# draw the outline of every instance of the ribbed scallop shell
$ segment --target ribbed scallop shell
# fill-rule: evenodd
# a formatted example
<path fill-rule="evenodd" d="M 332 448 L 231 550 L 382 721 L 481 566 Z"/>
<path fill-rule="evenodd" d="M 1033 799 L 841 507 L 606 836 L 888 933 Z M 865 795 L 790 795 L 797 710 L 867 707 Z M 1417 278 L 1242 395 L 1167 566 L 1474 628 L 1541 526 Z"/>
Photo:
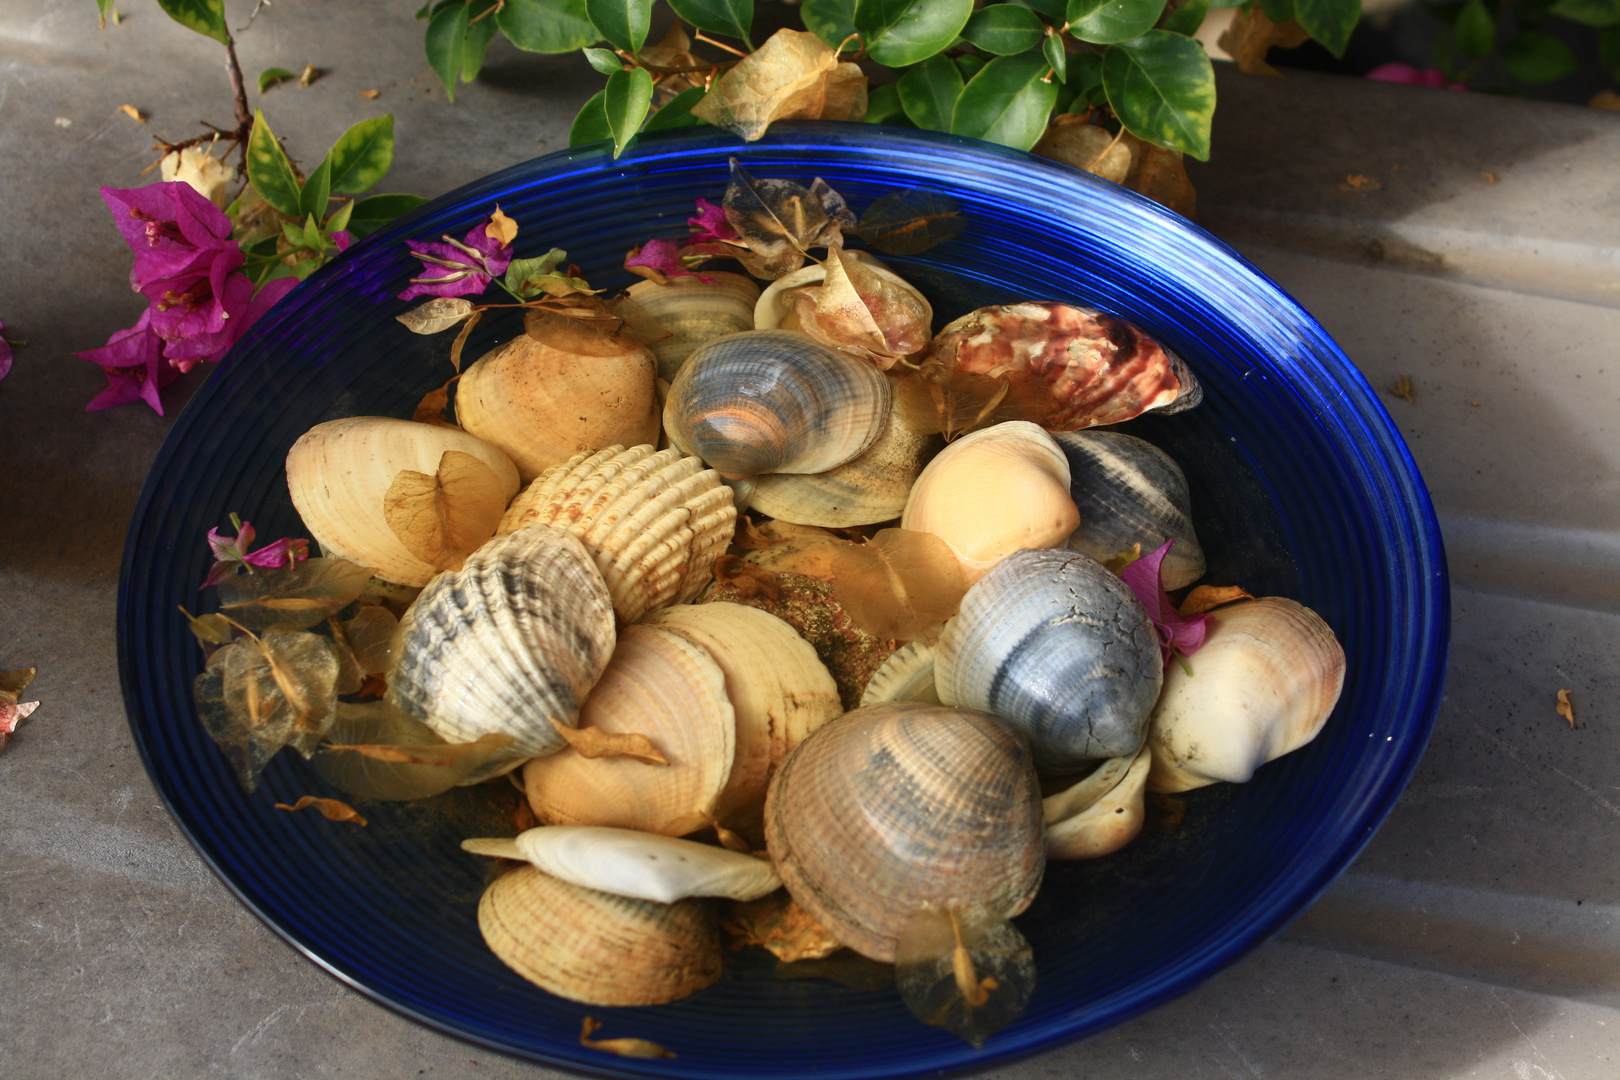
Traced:
<path fill-rule="evenodd" d="M 1146 441 L 1124 433 L 1103 431 L 1075 431 L 1052 435 L 1068 459 L 1071 474 L 1070 491 L 1080 513 L 1080 523 L 1066 545 L 1103 561 L 1139 542 L 1145 555 L 1174 540 L 1161 566 L 1161 577 L 1167 590 L 1181 589 L 1204 576 L 1205 558 L 1192 524 L 1188 486 L 1182 470 L 1167 453 Z"/>
<path fill-rule="evenodd" d="M 822 473 L 853 459 L 876 441 L 887 426 L 892 397 L 888 379 L 870 365 L 826 347 L 797 331 L 745 331 L 700 346 L 687 360 L 672 383 L 664 411 L 664 425 L 674 445 L 699 457 L 728 478 L 774 472 Z"/>
<path fill-rule="evenodd" d="M 517 740 L 513 750 L 522 757 L 553 753 L 564 745 L 550 719 L 573 725 L 582 702 L 606 667 L 616 641 L 609 593 L 589 554 L 570 534 L 542 525 L 535 525 L 493 539 L 468 558 L 461 570 L 436 576 L 399 623 L 400 654 L 388 679 L 388 697 L 451 742 L 471 742 L 488 733 L 508 733 Z"/>
<path fill-rule="evenodd" d="M 1061 547 L 1079 524 L 1079 514 L 1069 493 L 1070 473 L 1066 457 L 1049 434 L 1027 421 L 1009 421 L 971 433 L 950 444 L 925 467 L 915 481 L 902 515 L 902 528 L 938 534 L 957 555 L 972 582 L 1005 556 L 1021 549 Z"/>
<path fill-rule="evenodd" d="M 737 515 L 730 490 L 713 470 L 674 449 L 655 452 L 649 444 L 626 449 L 617 446 L 575 457 L 538 478 L 513 501 L 499 525 L 501 534 L 538 521 L 573 533 L 592 554 L 605 580 L 621 623 L 638 622 L 648 611 L 694 598 L 711 579 L 713 564 L 731 542 Z"/>
<path fill-rule="evenodd" d="M 519 488 L 518 471 L 502 451 L 475 436 L 456 429 L 385 417 L 350 417 L 319 424 L 299 438 L 288 452 L 286 463 L 288 490 L 304 525 L 326 553 L 373 568 L 386 582 L 416 588 L 425 585 L 439 570 L 412 554 L 388 525 L 384 512 L 385 494 L 402 469 L 435 475 L 444 452 L 454 450 L 474 455 L 494 469 L 510 498 Z"/>
<path fill-rule="evenodd" d="M 862 707 L 897 701 L 913 701 L 925 703 L 940 703 L 934 683 L 935 648 L 920 642 L 911 642 L 902 646 L 889 656 L 872 676 L 860 701 Z"/>
<path fill-rule="evenodd" d="M 708 825 L 732 770 L 735 753 L 735 712 L 727 696 L 724 672 L 707 651 L 671 630 L 639 624 L 624 628 L 610 662 L 580 712 L 580 725 L 612 734 L 645 734 L 669 762 L 666 767 L 625 757 L 586 758 L 572 749 L 531 761 L 523 768 L 523 781 L 530 805 L 539 820 L 549 824 L 609 825 L 680 837 Z"/>
<path fill-rule="evenodd" d="M 706 281 L 696 275 L 673 278 L 663 284 L 645 280 L 630 287 L 628 294 L 655 322 L 654 328 L 670 335 L 648 344 L 658 361 L 658 377 L 671 382 L 680 367 L 696 348 L 716 338 L 754 328 L 755 306 L 760 296 L 760 288 L 750 279 L 738 274 L 705 270 L 703 276 L 712 280 Z"/>
<path fill-rule="evenodd" d="M 1072 772 L 1092 760 L 1135 754 L 1146 735 L 1148 719 L 1162 684 L 1163 666 L 1157 637 L 1145 609 L 1122 580 L 1086 554 L 1064 550 L 1037 550 L 1011 554 L 976 583 L 963 598 L 960 612 L 944 629 L 937 647 L 934 679 L 941 702 L 991 711 L 1014 722 L 1029 736 L 1036 763 L 1043 770 Z"/>
<path fill-rule="evenodd" d="M 1152 759 L 1150 749 L 1145 746 L 1133 756 L 1110 759 L 1095 772 L 1064 792 L 1048 797 L 1043 803 L 1046 822 L 1046 852 L 1049 859 L 1084 859 L 1100 857 L 1122 848 L 1137 836 L 1145 820 L 1145 790 Z"/>
<path fill-rule="evenodd" d="M 697 898 L 664 904 L 618 896 L 569 884 L 526 865 L 501 876 L 486 889 L 478 910 L 479 929 L 492 952 L 519 975 L 546 990 L 573 1001 L 602 1006 L 657 1005 L 680 999 L 717 982 L 723 969 L 716 908 Z"/>
<path fill-rule="evenodd" d="M 1329 626 L 1315 612 L 1290 599 L 1269 597 L 1220 608 L 1210 615 L 1205 643 L 1189 660 L 1193 676 L 1172 664 L 1153 716 L 1148 741 L 1154 757 L 1148 785 L 1156 791 L 1184 791 L 1218 781 L 1247 782 L 1258 767 L 1312 741 L 1333 710 L 1343 686 L 1346 656 Z"/>
<path fill-rule="evenodd" d="M 1010 918 L 1024 910 L 1034 898 L 1045 866 L 1039 790 L 1024 738 L 1006 722 L 985 713 L 912 703 L 893 703 L 854 711 L 820 729 L 788 757 L 773 781 L 766 805 L 766 839 L 777 869 L 793 898 L 836 938 L 872 960 L 894 962 L 899 933 L 919 909 L 986 905 Z"/>
<path fill-rule="evenodd" d="M 944 446 L 940 435 L 915 433 L 902 420 L 898 410 L 893 410 L 883 435 L 861 455 L 827 472 L 815 474 L 774 473 L 758 476 L 751 503 L 753 508 L 773 518 L 793 523 L 838 528 L 879 523 L 897 518 L 904 509 L 914 482 L 928 461 Z"/>

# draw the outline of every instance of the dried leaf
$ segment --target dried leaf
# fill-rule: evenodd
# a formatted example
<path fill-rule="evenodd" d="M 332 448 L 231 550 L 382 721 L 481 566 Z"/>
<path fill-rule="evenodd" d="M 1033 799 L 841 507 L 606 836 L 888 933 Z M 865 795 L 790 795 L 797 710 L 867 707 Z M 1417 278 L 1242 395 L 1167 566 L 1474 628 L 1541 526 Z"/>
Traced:
<path fill-rule="evenodd" d="M 390 528 L 412 554 L 440 570 L 459 570 L 467 558 L 493 536 L 506 506 L 506 492 L 497 474 L 484 461 L 466 452 L 451 450 L 443 453 L 435 476 L 409 470 L 398 472 L 384 497 L 384 515 Z"/>
<path fill-rule="evenodd" d="M 209 659 L 206 670 L 194 681 L 194 696 L 202 723 L 231 762 L 247 790 L 252 791 L 265 764 L 286 744 L 310 756 L 334 717 L 339 661 L 330 639 L 301 631 L 271 630 L 260 636 L 247 636 L 217 650 Z"/>
<path fill-rule="evenodd" d="M 839 63 L 836 52 L 812 33 L 783 28 L 716 80 L 702 100 L 692 108 L 692 114 L 705 122 L 726 129 L 750 142 L 760 138 L 776 119 L 862 119 L 866 110 L 866 79 L 857 65 Z"/>
<path fill-rule="evenodd" d="M 450 360 L 455 371 L 459 373 L 461 369 L 461 356 L 467 340 L 473 330 L 481 320 L 483 314 L 483 310 L 474 310 L 463 324 L 461 330 L 453 342 L 450 351 Z"/>
<path fill-rule="evenodd" d="M 862 216 L 858 226 L 851 230 L 870 246 L 887 253 L 899 255 L 916 254 L 956 237 L 965 229 L 966 223 L 954 199 L 944 193 L 919 187 L 883 196 L 874 201 Z"/>
<path fill-rule="evenodd" d="M 350 822 L 363 827 L 367 824 L 367 820 L 350 806 L 336 799 L 322 798 L 307 795 L 298 799 L 295 804 L 275 803 L 275 808 L 291 812 L 295 812 L 313 806 L 327 820 L 338 822 Z"/>
<path fill-rule="evenodd" d="M 449 388 L 460 378 L 457 374 L 440 387 L 424 395 L 414 411 L 412 419 L 416 422 L 460 430 L 459 426 L 445 419 L 450 407 L 449 400 Z"/>
<path fill-rule="evenodd" d="M 1007 402 L 1012 384 L 1007 378 L 957 369 L 944 357 L 930 356 L 918 369 L 895 383 L 896 404 L 907 427 L 922 433 L 942 433 L 948 439 L 1004 419 L 1014 419 L 1015 407 Z"/>
<path fill-rule="evenodd" d="M 779 961 L 774 971 L 777 980 L 822 979 L 835 981 L 854 990 L 867 993 L 889 990 L 895 985 L 894 966 L 878 962 L 847 949 L 841 949 L 827 957 L 807 959 L 791 962 Z"/>
<path fill-rule="evenodd" d="M 842 231 L 849 221 L 847 206 L 839 195 L 818 179 L 808 188 L 789 180 L 755 178 L 740 166 L 736 158 L 731 159 L 731 176 L 723 202 L 727 222 L 739 237 L 728 245 L 739 250 L 737 256 L 752 275 L 773 280 L 803 266 L 809 249 L 843 243 Z"/>
<path fill-rule="evenodd" d="M 788 963 L 827 957 L 843 946 L 782 889 L 763 898 L 734 905 L 720 923 L 730 951 L 757 945 L 768 950 L 780 960 Z"/>
<path fill-rule="evenodd" d="M 1340 189 L 1350 191 L 1379 190 L 1383 186 L 1381 182 L 1374 178 L 1363 174 L 1349 174 L 1339 185 Z"/>
<path fill-rule="evenodd" d="M 859 268 L 859 261 L 843 252 L 841 245 L 835 244 L 829 248 L 828 258 L 822 264 L 827 272 L 821 287 L 803 290 L 797 297 L 796 306 L 801 329 L 817 340 L 834 347 L 856 350 L 864 354 L 889 352 L 885 337 L 852 281 L 851 264 Z M 873 277 L 867 269 L 866 276 Z"/>
<path fill-rule="evenodd" d="M 680 72 L 700 66 L 700 61 L 691 51 L 691 41 L 680 20 L 676 19 L 670 25 L 662 39 L 656 44 L 643 47 L 638 55 L 643 66 L 674 72 Z M 689 88 L 692 84 L 682 73 L 660 81 L 660 86 L 673 82 L 669 88 L 677 91 Z"/>
<path fill-rule="evenodd" d="M 190 631 L 205 650 L 211 647 L 229 643 L 234 635 L 234 627 L 226 617 L 217 613 L 210 613 L 199 616 L 192 616 L 183 606 L 180 610 L 187 619 Z"/>
<path fill-rule="evenodd" d="M 490 221 L 484 227 L 485 235 L 503 247 L 509 246 L 515 239 L 519 231 L 519 227 L 515 220 L 505 215 L 497 203 L 490 217 Z"/>
<path fill-rule="evenodd" d="M 760 569 L 736 555 L 721 555 L 714 564 L 713 573 L 716 582 L 734 588 L 744 598 L 749 599 L 762 596 L 773 601 L 780 599 L 776 573 Z"/>
<path fill-rule="evenodd" d="M 528 336 L 557 350 L 594 358 L 611 358 L 632 353 L 642 347 L 642 336 L 629 323 L 627 316 L 629 309 L 593 296 L 572 296 L 530 307 L 525 316 L 525 330 Z"/>
<path fill-rule="evenodd" d="M 380 90 L 374 89 L 369 90 L 364 90 L 359 92 L 359 96 L 368 100 L 376 100 L 380 95 Z"/>
<path fill-rule="evenodd" d="M 355 653 L 356 659 L 362 672 L 368 675 L 380 675 L 390 670 L 397 652 L 396 633 L 399 621 L 392 612 L 378 605 L 365 605 L 351 618 L 342 624 L 343 631 Z"/>
<path fill-rule="evenodd" d="M 1255 4 L 1246 12 L 1239 15 L 1219 38 L 1218 45 L 1228 53 L 1244 74 L 1281 77 L 1281 73 L 1265 61 L 1270 47 L 1294 48 L 1304 43 L 1310 35 L 1292 17 L 1281 24 L 1275 23 L 1266 15 L 1263 5 Z"/>
<path fill-rule="evenodd" d="M 631 1058 L 656 1059 L 675 1059 L 677 1055 L 652 1041 L 638 1038 L 618 1038 L 597 1040 L 591 1037 L 600 1029 L 600 1023 L 587 1015 L 583 1021 L 580 1042 L 582 1046 Z"/>
<path fill-rule="evenodd" d="M 338 703 L 336 717 L 327 733 L 330 742 L 322 745 L 313 760 L 317 772 L 330 784 L 356 797 L 386 801 L 406 801 L 428 797 L 480 778 L 515 758 L 511 735 L 489 734 L 469 744 L 446 743 L 435 731 L 387 701 L 359 703 Z"/>
<path fill-rule="evenodd" d="M 1020 1017 L 1034 989 L 1035 971 L 1031 946 L 1004 916 L 980 904 L 963 910 L 921 910 L 908 921 L 899 938 L 895 971 L 897 986 L 911 1013 L 924 1023 L 949 1030 L 978 1047 L 993 1033 Z"/>
<path fill-rule="evenodd" d="M 4 700 L 14 703 L 32 682 L 37 673 L 37 668 L 32 668 L 0 671 L 0 700 Z"/>
<path fill-rule="evenodd" d="M 1415 386 L 1411 376 L 1404 374 L 1399 374 L 1395 383 L 1388 392 L 1411 403 L 1415 404 Z"/>
<path fill-rule="evenodd" d="M 1571 691 L 1567 689 L 1560 689 L 1557 694 L 1557 714 L 1568 721 L 1572 729 L 1575 727 L 1574 707 L 1571 698 Z"/>
<path fill-rule="evenodd" d="M 21 702 L 18 699 L 35 677 L 38 669 L 28 668 L 0 672 L 0 753 L 4 752 L 18 725 L 38 708 L 39 701 Z"/>
<path fill-rule="evenodd" d="M 569 745 L 584 758 L 628 757 L 646 764 L 666 766 L 670 763 L 645 734 L 636 733 L 609 733 L 593 727 L 573 728 L 552 717 L 551 724 Z"/>
<path fill-rule="evenodd" d="M 1131 143 L 1132 164 L 1124 183 L 1129 188 L 1190 219 L 1196 215 L 1196 192 L 1186 171 L 1182 151 L 1156 146 L 1126 132 L 1121 141 Z"/>
<path fill-rule="evenodd" d="M 123 104 L 118 107 L 118 111 L 141 123 L 145 123 L 148 119 L 138 108 L 131 104 Z"/>
<path fill-rule="evenodd" d="M 237 575 L 219 583 L 220 613 L 253 634 L 273 629 L 304 629 L 315 626 L 351 603 L 362 594 L 375 571 L 340 558 L 310 558 L 296 567 Z"/>
<path fill-rule="evenodd" d="M 395 318 L 414 333 L 425 335 L 436 334 L 460 323 L 474 314 L 475 308 L 472 302 L 462 297 L 436 297 Z"/>
<path fill-rule="evenodd" d="M 1206 585 L 1201 585 L 1190 591 L 1179 606 L 1179 613 L 1185 617 L 1202 614 L 1225 604 L 1244 599 L 1255 599 L 1252 595 L 1239 586 L 1229 586 L 1221 587 Z"/>
<path fill-rule="evenodd" d="M 298 80 L 299 87 L 308 87 L 324 73 L 318 69 L 312 64 L 307 64 Z"/>
<path fill-rule="evenodd" d="M 326 623 L 331 635 L 333 648 L 338 660 L 339 672 L 334 686 L 335 692 L 338 696 L 356 694 L 362 687 L 367 676 L 361 669 L 352 646 L 343 630 L 342 625 L 334 618 L 328 617 Z"/>

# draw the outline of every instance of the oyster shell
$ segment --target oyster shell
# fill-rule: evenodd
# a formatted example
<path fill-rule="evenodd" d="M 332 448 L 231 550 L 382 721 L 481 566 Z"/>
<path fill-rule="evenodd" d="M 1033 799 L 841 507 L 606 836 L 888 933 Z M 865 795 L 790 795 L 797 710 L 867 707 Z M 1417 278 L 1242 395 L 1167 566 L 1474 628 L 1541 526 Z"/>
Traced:
<path fill-rule="evenodd" d="M 750 278 L 733 273 L 706 270 L 701 277 L 695 275 L 673 278 L 663 284 L 644 280 L 630 287 L 628 294 L 652 320 L 655 328 L 666 332 L 669 336 L 650 342 L 649 347 L 657 358 L 658 376 L 666 381 L 673 380 L 681 365 L 697 347 L 719 337 L 755 328 L 754 315 L 761 289 Z"/>
<path fill-rule="evenodd" d="M 1195 582 L 1205 573 L 1205 558 L 1191 522 L 1190 498 L 1184 473 L 1168 454 L 1147 441 L 1120 432 L 1078 431 L 1057 433 L 1052 436 L 1070 462 L 1070 491 L 1080 513 L 1080 524 L 1066 542 L 1069 548 L 1085 552 L 1101 561 L 1140 543 L 1143 554 L 1155 551 L 1167 541 L 1175 541 L 1160 567 L 1166 590 L 1177 590 Z"/>

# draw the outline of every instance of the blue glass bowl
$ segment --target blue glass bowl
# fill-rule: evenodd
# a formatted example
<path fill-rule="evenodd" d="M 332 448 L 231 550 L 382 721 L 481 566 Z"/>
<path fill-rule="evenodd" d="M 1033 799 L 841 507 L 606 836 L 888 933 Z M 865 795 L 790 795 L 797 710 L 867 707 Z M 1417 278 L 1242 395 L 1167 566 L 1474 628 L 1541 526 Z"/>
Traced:
<path fill-rule="evenodd" d="M 986 1068 L 1094 1033 L 1183 993 L 1254 947 L 1301 911 L 1350 863 L 1391 808 L 1422 755 L 1439 704 L 1448 642 L 1448 591 L 1441 543 L 1427 492 L 1394 425 L 1360 374 L 1302 308 L 1230 249 L 1156 204 L 1066 167 L 980 142 L 852 125 L 776 124 L 770 137 L 746 147 L 709 129 L 652 136 L 615 162 L 600 150 L 565 151 L 504 171 L 429 204 L 316 273 L 246 335 L 180 416 L 147 481 L 127 540 L 119 612 L 121 674 L 134 737 L 156 786 L 181 827 L 229 889 L 284 939 L 338 979 L 399 1013 L 482 1046 L 585 1073 L 669 1077 L 918 1077 Z M 420 804 L 368 804 L 366 829 L 272 809 L 303 794 L 336 795 L 291 751 L 276 758 L 255 795 L 246 796 L 196 718 L 190 688 L 203 659 L 175 607 L 196 605 L 209 561 L 203 534 L 239 510 L 267 537 L 302 534 L 282 477 L 285 451 L 312 424 L 357 413 L 409 416 L 419 397 L 448 378 L 449 335 L 416 337 L 393 319 L 408 306 L 393 299 L 416 267 L 402 240 L 464 234 L 497 202 L 521 224 L 520 256 L 562 246 L 597 286 L 624 285 L 623 252 L 652 235 L 683 235 L 695 196 L 719 201 L 733 153 L 759 177 L 826 178 L 859 211 L 881 194 L 923 182 L 954 195 L 969 225 L 959 238 L 916 257 L 890 260 L 932 296 L 941 321 L 987 303 L 1050 298 L 1090 304 L 1128 318 L 1185 356 L 1207 391 L 1203 406 L 1183 415 L 1134 421 L 1132 429 L 1168 449 L 1186 469 L 1213 582 L 1298 599 L 1328 620 L 1349 656 L 1344 695 L 1319 739 L 1239 785 L 1190 793 L 1179 829 L 1151 827 L 1126 851 L 1092 863 L 1053 864 L 1034 907 L 1017 921 L 1035 949 L 1040 981 L 1025 1016 L 978 1049 L 913 1020 L 893 992 L 861 992 L 830 981 L 779 979 L 762 949 L 733 954 L 720 984 L 669 1007 L 592 1009 L 550 996 L 511 973 L 481 944 L 474 911 L 489 868 L 456 848 L 460 838 L 504 825 L 479 788 Z M 678 1060 L 633 1061 L 582 1048 L 577 1037 L 587 1011 L 606 1022 L 604 1034 L 648 1037 L 679 1053 Z M 514 322 L 491 319 L 471 339 L 469 358 L 516 331 Z"/>

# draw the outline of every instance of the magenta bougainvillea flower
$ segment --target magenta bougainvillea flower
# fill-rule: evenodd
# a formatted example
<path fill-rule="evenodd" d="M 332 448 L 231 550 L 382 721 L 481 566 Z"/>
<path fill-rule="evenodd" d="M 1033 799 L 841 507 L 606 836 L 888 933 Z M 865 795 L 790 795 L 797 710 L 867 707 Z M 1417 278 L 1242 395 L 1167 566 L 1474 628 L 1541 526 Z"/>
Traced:
<path fill-rule="evenodd" d="M 1460 82 L 1451 82 L 1444 73 L 1436 69 L 1419 69 L 1406 63 L 1393 62 L 1380 65 L 1367 73 L 1366 78 L 1377 81 L 1382 81 L 1435 88 L 1442 87 L 1453 90 L 1462 91 L 1467 88 Z"/>
<path fill-rule="evenodd" d="M 424 262 L 422 276 L 411 278 L 409 287 L 398 295 L 398 299 L 410 300 L 420 296 L 460 297 L 483 292 L 493 280 L 504 274 L 512 258 L 512 243 L 490 235 L 490 226 L 494 220 L 493 216 L 473 228 L 460 242 L 445 234 L 440 241 L 405 241 L 413 256 Z"/>
<path fill-rule="evenodd" d="M 115 332 L 102 348 L 76 353 L 79 357 L 102 366 L 108 378 L 108 388 L 91 400 L 87 407 L 88 411 L 97 411 L 142 399 L 160 415 L 164 415 L 159 391 L 179 377 L 180 372 L 162 357 L 163 342 L 150 327 L 152 309 L 147 308 L 133 327 Z"/>
<path fill-rule="evenodd" d="M 234 575 L 243 564 L 268 569 L 293 566 L 309 557 L 309 541 L 305 539 L 282 538 L 255 551 L 249 550 L 257 534 L 249 521 L 238 524 L 238 534 L 234 537 L 222 536 L 219 529 L 211 529 L 207 535 L 208 544 L 216 560 L 201 587 L 216 585 Z"/>
<path fill-rule="evenodd" d="M 726 220 L 723 208 L 710 203 L 700 197 L 696 201 L 697 216 L 687 220 L 692 234 L 691 243 L 700 244 L 733 239 L 737 239 L 738 235 Z"/>
<path fill-rule="evenodd" d="M 689 269 L 687 260 L 690 256 L 689 249 L 683 249 L 679 240 L 664 238 L 649 240 L 627 256 L 624 263 L 625 268 L 635 273 L 658 280 L 656 275 L 660 274 L 667 278 L 694 276 L 705 282 L 713 282 L 712 278 Z M 634 269 L 638 267 L 647 268 L 657 273 L 647 274 Z M 700 257 L 692 261 L 699 263 L 706 261 L 706 257 Z"/>
<path fill-rule="evenodd" d="M 10 372 L 13 362 L 13 356 L 10 344 L 0 335 L 0 380 L 4 379 Z M 0 321 L 0 331 L 4 331 L 4 323 Z"/>
<path fill-rule="evenodd" d="M 1146 608 L 1157 633 L 1164 662 L 1168 666 L 1178 653 L 1189 657 L 1203 645 L 1207 632 L 1207 615 L 1184 617 L 1179 614 L 1162 583 L 1161 566 L 1174 541 L 1167 541 L 1163 546 L 1121 570 L 1120 576 Z"/>

